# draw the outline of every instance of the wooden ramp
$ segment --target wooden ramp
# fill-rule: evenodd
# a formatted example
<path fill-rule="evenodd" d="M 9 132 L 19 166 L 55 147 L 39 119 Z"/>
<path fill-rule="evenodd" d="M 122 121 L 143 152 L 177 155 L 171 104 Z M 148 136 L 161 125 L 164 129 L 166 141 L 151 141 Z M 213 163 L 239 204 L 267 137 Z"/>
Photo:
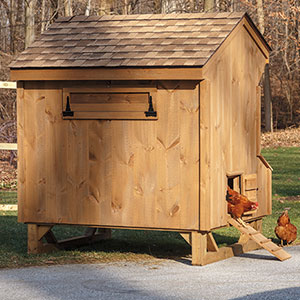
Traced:
<path fill-rule="evenodd" d="M 231 217 L 228 221 L 229 225 L 230 224 L 239 230 L 239 231 L 247 236 L 259 245 L 268 251 L 273 255 L 277 257 L 279 260 L 283 261 L 288 259 L 292 256 L 286 252 L 280 247 L 275 244 L 269 239 L 268 239 L 259 232 L 249 225 L 244 226 L 236 220 L 232 218 Z"/>

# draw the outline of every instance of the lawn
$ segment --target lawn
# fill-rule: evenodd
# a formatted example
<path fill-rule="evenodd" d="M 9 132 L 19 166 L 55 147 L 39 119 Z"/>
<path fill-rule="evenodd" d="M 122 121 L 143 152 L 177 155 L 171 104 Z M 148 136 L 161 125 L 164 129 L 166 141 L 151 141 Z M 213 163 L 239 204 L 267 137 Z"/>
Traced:
<path fill-rule="evenodd" d="M 22 266 L 67 263 L 103 262 L 123 260 L 130 260 L 151 259 L 152 257 L 169 258 L 178 258 L 184 256 L 190 255 L 190 248 L 178 233 L 172 232 L 144 231 L 128 230 L 113 230 L 113 238 L 109 240 L 89 246 L 81 247 L 75 250 L 63 251 L 58 251 L 52 254 L 30 255 L 26 253 L 26 235 L 27 226 L 23 224 L 17 223 L 16 212 L 0 212 L 0 237 L 1 241 L 0 250 L 0 267 L 18 267 Z M 300 148 L 287 148 L 267 149 L 262 152 L 274 169 L 273 176 L 273 215 L 264 218 L 263 232 L 267 237 L 273 239 L 276 243 L 278 241 L 274 233 L 274 229 L 278 217 L 285 207 L 291 207 L 290 216 L 294 224 L 299 228 L 300 224 L 300 217 L 298 213 L 300 206 L 300 186 L 299 182 L 300 178 Z M 225 228 L 214 231 L 214 235 L 217 242 L 220 246 L 233 243 L 237 240 L 239 235 L 236 229 L 232 228 Z M 59 239 L 81 234 L 83 230 L 81 227 L 59 226 L 53 229 L 55 234 Z M 8 193 L 0 192 L 0 203 L 15 203 L 16 193 Z"/>

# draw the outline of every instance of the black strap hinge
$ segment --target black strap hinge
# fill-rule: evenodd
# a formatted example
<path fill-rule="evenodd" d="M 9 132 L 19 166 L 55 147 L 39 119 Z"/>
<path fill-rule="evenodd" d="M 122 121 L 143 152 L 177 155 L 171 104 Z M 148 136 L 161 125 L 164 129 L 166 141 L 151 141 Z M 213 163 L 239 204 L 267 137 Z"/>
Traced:
<path fill-rule="evenodd" d="M 152 100 L 152 96 L 149 95 L 149 100 L 148 98 L 149 106 L 148 111 L 145 111 L 145 113 L 146 117 L 156 117 L 157 115 L 157 113 L 158 112 L 154 111 Z"/>
<path fill-rule="evenodd" d="M 74 112 L 71 110 L 70 105 L 69 96 L 67 96 L 66 110 L 62 112 L 63 114 L 63 116 L 74 116 Z"/>

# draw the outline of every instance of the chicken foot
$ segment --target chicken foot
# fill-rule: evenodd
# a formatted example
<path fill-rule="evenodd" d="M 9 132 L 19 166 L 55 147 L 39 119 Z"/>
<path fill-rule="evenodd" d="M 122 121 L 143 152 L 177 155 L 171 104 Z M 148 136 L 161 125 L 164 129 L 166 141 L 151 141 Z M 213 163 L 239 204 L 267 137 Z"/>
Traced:
<path fill-rule="evenodd" d="M 247 227 L 248 226 L 247 223 L 244 222 L 241 218 L 237 218 L 238 222 L 244 227 Z"/>

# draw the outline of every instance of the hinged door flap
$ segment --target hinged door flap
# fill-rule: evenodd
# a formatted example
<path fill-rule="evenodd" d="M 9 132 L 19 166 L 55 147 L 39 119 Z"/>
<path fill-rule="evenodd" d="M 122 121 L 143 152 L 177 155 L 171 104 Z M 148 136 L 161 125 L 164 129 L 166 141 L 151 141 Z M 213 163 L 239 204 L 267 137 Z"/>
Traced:
<path fill-rule="evenodd" d="M 250 201 L 257 201 L 257 174 L 247 174 L 245 175 L 244 176 L 244 182 L 245 194 Z"/>

